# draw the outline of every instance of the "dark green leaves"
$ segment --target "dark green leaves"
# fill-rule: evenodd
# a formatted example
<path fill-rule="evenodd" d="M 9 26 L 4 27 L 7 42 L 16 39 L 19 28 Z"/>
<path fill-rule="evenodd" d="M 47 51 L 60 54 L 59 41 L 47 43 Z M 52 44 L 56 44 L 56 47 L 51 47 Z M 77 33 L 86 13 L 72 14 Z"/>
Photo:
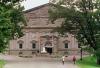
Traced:
<path fill-rule="evenodd" d="M 18 25 L 21 24 L 27 25 L 26 24 L 26 20 L 25 22 L 23 11 L 23 7 L 20 6 L 20 2 L 23 0 L 1 0 L 0 3 L 0 50 L 1 52 L 5 50 L 9 42 L 9 40 L 13 39 L 14 37 L 18 37 L 18 38 L 23 36 L 23 34 L 21 30 L 22 30 L 22 26 Z"/>

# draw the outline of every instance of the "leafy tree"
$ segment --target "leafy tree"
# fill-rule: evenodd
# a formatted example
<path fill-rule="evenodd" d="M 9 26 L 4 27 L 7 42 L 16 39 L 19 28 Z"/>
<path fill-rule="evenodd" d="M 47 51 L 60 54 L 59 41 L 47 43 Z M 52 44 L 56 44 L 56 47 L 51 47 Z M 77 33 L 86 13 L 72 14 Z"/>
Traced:
<path fill-rule="evenodd" d="M 20 3 L 24 0 L 0 0 L 0 52 L 3 52 L 6 48 L 9 42 L 9 40 L 14 39 L 16 37 L 21 37 L 23 34 L 21 30 L 22 28 L 23 27 L 19 25 L 22 24 L 26 25 L 25 19 L 23 13 L 23 7 L 21 7 Z"/>
<path fill-rule="evenodd" d="M 57 27 L 57 31 L 61 33 L 62 34 L 66 34 L 64 33 L 68 32 L 72 34 L 77 38 L 79 43 L 82 42 L 80 43 L 85 45 L 83 46 L 87 46 L 92 48 L 94 52 L 94 53 L 97 57 L 97 63 L 100 64 L 100 52 L 99 54 L 100 46 L 100 41 L 99 43 L 100 39 L 100 0 L 59 0 L 59 2 L 54 1 L 52 1 L 56 3 L 52 3 L 51 1 L 51 7 L 49 11 L 50 15 L 50 19 L 52 23 L 53 22 L 58 19 L 61 19 L 62 17 L 63 21 L 61 25 L 61 27 Z"/>

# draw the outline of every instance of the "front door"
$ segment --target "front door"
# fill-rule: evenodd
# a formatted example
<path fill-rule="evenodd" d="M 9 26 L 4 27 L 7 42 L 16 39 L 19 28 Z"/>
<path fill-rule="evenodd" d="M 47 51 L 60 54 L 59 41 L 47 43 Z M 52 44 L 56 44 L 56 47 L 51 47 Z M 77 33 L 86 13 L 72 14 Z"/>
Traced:
<path fill-rule="evenodd" d="M 52 48 L 46 47 L 46 49 L 47 53 L 52 54 Z"/>

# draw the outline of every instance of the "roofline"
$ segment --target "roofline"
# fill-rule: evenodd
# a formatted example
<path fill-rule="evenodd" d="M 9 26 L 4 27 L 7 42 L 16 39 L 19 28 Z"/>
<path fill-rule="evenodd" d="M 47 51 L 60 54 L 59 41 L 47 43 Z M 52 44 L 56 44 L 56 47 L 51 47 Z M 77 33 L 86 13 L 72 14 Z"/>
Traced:
<path fill-rule="evenodd" d="M 24 11 L 24 13 L 26 13 L 39 9 L 47 5 L 49 5 L 49 3 L 47 3 L 42 5 L 29 9 Z"/>

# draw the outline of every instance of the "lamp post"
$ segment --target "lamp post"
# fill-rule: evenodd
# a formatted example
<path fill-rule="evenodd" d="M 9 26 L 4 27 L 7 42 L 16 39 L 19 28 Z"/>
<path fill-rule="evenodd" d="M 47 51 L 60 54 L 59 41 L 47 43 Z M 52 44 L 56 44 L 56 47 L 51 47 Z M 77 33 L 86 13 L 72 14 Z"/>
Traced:
<path fill-rule="evenodd" d="M 82 62 L 83 56 L 83 48 L 86 48 L 86 46 L 80 46 L 81 50 L 80 48 L 80 59 Z"/>
<path fill-rule="evenodd" d="M 81 56 L 80 60 L 82 61 L 83 53 L 82 55 L 83 52 L 81 51 L 83 51 L 81 46 L 80 52 Z"/>

